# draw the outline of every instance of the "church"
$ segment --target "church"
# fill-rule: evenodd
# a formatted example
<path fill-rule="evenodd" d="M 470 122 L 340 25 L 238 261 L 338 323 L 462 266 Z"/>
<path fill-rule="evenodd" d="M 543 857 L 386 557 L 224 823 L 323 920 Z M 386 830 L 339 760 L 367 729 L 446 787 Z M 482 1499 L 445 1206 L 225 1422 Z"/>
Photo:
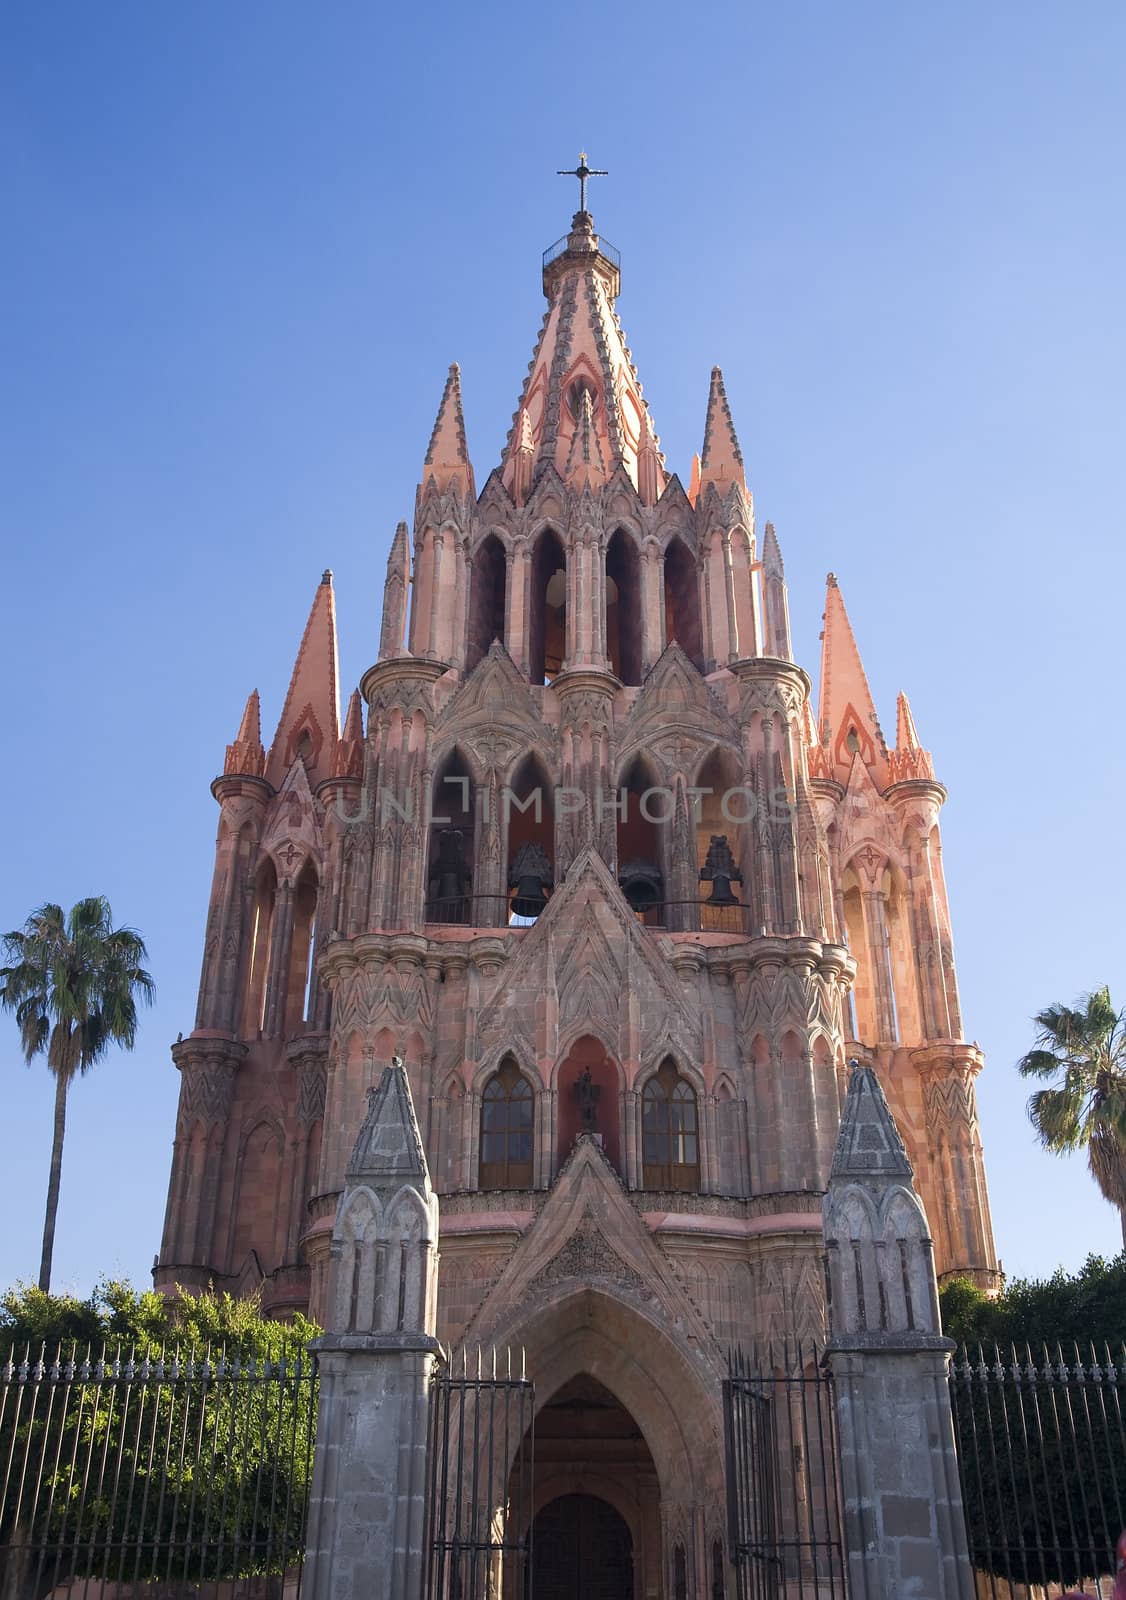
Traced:
<path fill-rule="evenodd" d="M 770 521 L 760 526 L 721 372 L 712 369 L 700 450 L 684 480 L 668 467 L 616 309 L 621 264 L 585 206 L 580 211 L 542 263 L 545 314 L 500 461 L 478 489 L 466 441 L 458 367 L 450 367 L 416 490 L 413 529 L 401 522 L 391 543 L 377 655 L 340 714 L 333 574 L 318 583 L 275 734 L 265 748 L 255 691 L 212 787 L 220 820 L 195 1027 L 172 1048 L 182 1081 L 157 1285 L 258 1294 L 268 1315 L 325 1317 L 334 1221 L 369 1092 L 393 1057 L 401 1057 L 441 1220 L 436 1332 L 448 1348 L 519 1348 L 536 1383 L 539 1547 L 601 1552 L 588 1570 L 609 1573 L 626 1548 L 636 1595 L 707 1594 L 724 1535 L 722 1386 L 729 1352 L 824 1338 L 828 1315 L 822 1210 L 851 1059 L 873 1068 L 893 1113 L 928 1217 L 937 1273 L 998 1283 L 974 1088 L 984 1061 L 961 1019 L 938 820 L 945 793 L 901 694 L 891 743 L 884 736 L 836 577 L 828 577 L 818 687 L 793 656 L 781 543 Z"/>

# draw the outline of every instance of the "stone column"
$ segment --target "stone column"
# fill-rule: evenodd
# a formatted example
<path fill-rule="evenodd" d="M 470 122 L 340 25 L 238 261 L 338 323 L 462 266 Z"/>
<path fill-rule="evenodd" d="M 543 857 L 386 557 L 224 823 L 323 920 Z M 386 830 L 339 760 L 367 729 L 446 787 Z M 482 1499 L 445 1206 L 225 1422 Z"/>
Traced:
<path fill-rule="evenodd" d="M 441 1351 L 436 1339 L 438 1203 L 433 1193 L 403 1061 L 396 1056 L 369 1097 L 369 1108 L 351 1157 L 333 1231 L 326 1334 L 313 1345 L 320 1359 L 321 1381 L 305 1580 L 310 1600 L 421 1600 L 423 1582 L 428 1399 L 431 1374 Z"/>
<path fill-rule="evenodd" d="M 912 1186 L 912 1169 L 873 1069 L 854 1064 L 823 1212 L 833 1306 L 828 1356 L 836 1387 L 845 1542 L 853 1600 L 895 1600 L 915 1594 L 934 1600 L 973 1600 L 974 1592 L 959 1479 L 947 1370 L 954 1343 L 941 1336 L 931 1242 L 926 1217 Z"/>

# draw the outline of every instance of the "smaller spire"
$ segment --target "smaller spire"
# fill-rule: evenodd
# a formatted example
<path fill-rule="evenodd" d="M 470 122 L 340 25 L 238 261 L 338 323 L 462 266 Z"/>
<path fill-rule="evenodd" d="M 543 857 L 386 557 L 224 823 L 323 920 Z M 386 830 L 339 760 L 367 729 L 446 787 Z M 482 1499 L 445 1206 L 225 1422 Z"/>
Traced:
<path fill-rule="evenodd" d="M 695 507 L 701 487 L 701 459 L 699 453 L 693 453 L 690 472 L 690 481 L 687 494 L 690 504 Z"/>
<path fill-rule="evenodd" d="M 265 754 L 261 741 L 259 692 L 255 688 L 248 697 L 244 710 L 235 742 L 227 746 L 223 775 L 262 776 L 265 763 Z"/>
<path fill-rule="evenodd" d="M 787 587 L 785 581 L 782 554 L 773 524 L 769 522 L 765 525 L 763 547 L 763 575 L 764 648 L 767 655 L 779 659 L 792 660 Z"/>
<path fill-rule="evenodd" d="M 769 521 L 765 524 L 763 544 L 763 562 L 764 572 L 771 575 L 784 576 L 784 566 L 779 543 L 773 523 Z"/>
<path fill-rule="evenodd" d="M 526 407 L 520 404 L 510 447 L 510 459 L 512 463 L 511 490 L 514 501 L 518 507 L 524 505 L 531 490 L 534 465 L 535 447 L 530 420 Z"/>
<path fill-rule="evenodd" d="M 637 479 L 638 493 L 643 505 L 650 507 L 658 502 L 667 482 L 663 463 L 649 413 L 646 407 L 642 413 L 638 452 Z"/>
<path fill-rule="evenodd" d="M 429 1184 L 429 1174 L 406 1071 L 401 1057 L 393 1056 L 389 1065 L 384 1068 L 378 1086 L 368 1090 L 368 1109 L 347 1165 L 346 1178 L 349 1185 L 358 1181 L 376 1184 L 413 1178 Z"/>
<path fill-rule="evenodd" d="M 363 751 L 364 737 L 362 701 L 359 689 L 354 689 L 350 698 L 342 734 L 335 751 L 333 763 L 333 776 L 361 778 L 363 773 Z"/>
<path fill-rule="evenodd" d="M 407 524 L 401 520 L 397 525 L 389 553 L 386 571 L 379 655 L 380 660 L 403 654 L 407 604 L 407 594 L 410 578 L 410 557 Z"/>
<path fill-rule="evenodd" d="M 712 369 L 701 461 L 701 486 L 712 484 L 723 494 L 734 482 L 745 494 L 746 484 L 743 458 L 735 431 L 721 370 L 718 366 Z"/>
<path fill-rule="evenodd" d="M 849 1179 L 870 1182 L 892 1178 L 911 1181 L 914 1173 L 876 1072 L 869 1065 L 853 1062 L 831 1172 L 831 1180 Z"/>
<path fill-rule="evenodd" d="M 454 487 L 459 493 L 475 495 L 474 476 L 468 453 L 462 403 L 459 365 L 455 362 L 450 367 L 424 464 L 423 483 L 433 476 L 442 492 Z"/>
<path fill-rule="evenodd" d="M 583 389 L 579 414 L 571 441 L 564 473 L 564 480 L 575 487 L 585 481 L 599 485 L 606 480 L 606 465 L 595 421 L 591 394 L 589 389 Z"/>
<path fill-rule="evenodd" d="M 887 752 L 868 681 L 835 574 L 829 572 L 823 621 L 821 670 L 818 707 L 821 736 L 834 778 L 846 784 L 857 755 L 881 787 L 886 770 Z"/>
<path fill-rule="evenodd" d="M 889 771 L 892 782 L 916 780 L 934 780 L 933 760 L 929 752 L 921 747 L 908 699 L 905 693 L 900 692 L 897 702 L 896 750 L 889 754 Z"/>
<path fill-rule="evenodd" d="M 333 750 L 339 736 L 339 697 L 335 603 L 331 569 L 325 570 L 318 586 L 301 641 L 279 723 L 269 753 L 266 775 L 276 790 L 280 788 L 296 757 L 303 759 L 311 786 L 329 775 Z"/>

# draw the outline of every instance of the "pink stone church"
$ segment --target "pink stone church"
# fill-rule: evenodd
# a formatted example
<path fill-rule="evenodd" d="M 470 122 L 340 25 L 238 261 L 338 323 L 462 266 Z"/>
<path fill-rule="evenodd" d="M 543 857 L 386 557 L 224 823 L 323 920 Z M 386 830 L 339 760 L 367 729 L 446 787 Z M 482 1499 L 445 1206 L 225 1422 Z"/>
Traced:
<path fill-rule="evenodd" d="M 157 1283 L 258 1293 L 270 1315 L 324 1311 L 333 1221 L 369 1090 L 394 1054 L 404 1059 L 440 1213 L 438 1335 L 449 1344 L 522 1346 L 537 1387 L 540 1495 L 561 1510 L 540 1536 L 564 1549 L 583 1515 L 610 1552 L 626 1527 L 639 1594 L 657 1594 L 672 1549 L 704 1594 L 723 1516 L 721 1387 L 728 1348 L 823 1336 L 826 1321 L 822 1207 L 851 1057 L 874 1066 L 905 1142 L 933 1237 L 937 1273 L 998 1281 L 974 1088 L 983 1061 L 961 1018 L 938 823 L 945 792 L 901 694 L 892 746 L 884 738 L 836 577 L 828 578 L 818 692 L 792 654 L 782 551 L 772 523 L 759 526 L 721 373 L 712 370 L 700 452 L 684 481 L 668 468 L 615 307 L 620 263 L 584 208 L 543 262 L 546 311 L 501 460 L 478 491 L 465 437 L 458 367 L 451 367 L 417 488 L 412 536 L 401 523 L 391 544 L 378 653 L 340 717 L 332 573 L 319 582 L 271 746 L 263 746 L 255 691 L 212 789 L 221 811 L 195 1029 L 172 1049 L 182 1085 Z"/>

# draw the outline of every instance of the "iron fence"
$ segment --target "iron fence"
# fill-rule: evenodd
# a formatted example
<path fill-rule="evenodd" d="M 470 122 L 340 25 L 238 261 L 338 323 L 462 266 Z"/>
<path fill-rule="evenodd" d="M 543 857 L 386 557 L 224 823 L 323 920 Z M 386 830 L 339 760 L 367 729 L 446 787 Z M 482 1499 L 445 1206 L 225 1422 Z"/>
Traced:
<path fill-rule="evenodd" d="M 507 1350 L 476 1354 L 475 1364 L 462 1352 L 459 1373 L 447 1364 L 432 1383 L 428 1455 L 426 1600 L 532 1600 L 535 1385 L 526 1376 L 523 1354 Z"/>
<path fill-rule="evenodd" d="M 972 1560 L 990 1597 L 1009 1595 L 1014 1584 L 1044 1590 L 1051 1585 L 1082 1587 L 1086 1593 L 1108 1600 L 1113 1591 L 1116 1541 L 1126 1522 L 1126 1344 L 1114 1355 L 1105 1344 L 1100 1355 L 1092 1345 L 1084 1358 L 1076 1344 L 1067 1352 L 1058 1343 L 1053 1349 L 1010 1346 L 1007 1352 L 962 1349 L 953 1363 L 950 1380 L 963 1495 Z"/>
<path fill-rule="evenodd" d="M 59 1348 L 52 1354 L 11 1353 L 0 1369 L 0 1590 L 7 1600 L 41 1600 L 42 1596 L 78 1593 L 86 1600 L 111 1600 L 137 1593 L 224 1595 L 263 1596 L 299 1594 L 317 1405 L 316 1360 L 299 1348 L 279 1360 L 179 1352 L 82 1354 Z"/>
<path fill-rule="evenodd" d="M 724 1387 L 729 1543 L 738 1600 L 846 1600 L 847 1591 L 838 1472 L 833 1380 L 817 1349 L 785 1346 L 777 1354 L 751 1358 L 740 1352 L 732 1354 Z"/>

